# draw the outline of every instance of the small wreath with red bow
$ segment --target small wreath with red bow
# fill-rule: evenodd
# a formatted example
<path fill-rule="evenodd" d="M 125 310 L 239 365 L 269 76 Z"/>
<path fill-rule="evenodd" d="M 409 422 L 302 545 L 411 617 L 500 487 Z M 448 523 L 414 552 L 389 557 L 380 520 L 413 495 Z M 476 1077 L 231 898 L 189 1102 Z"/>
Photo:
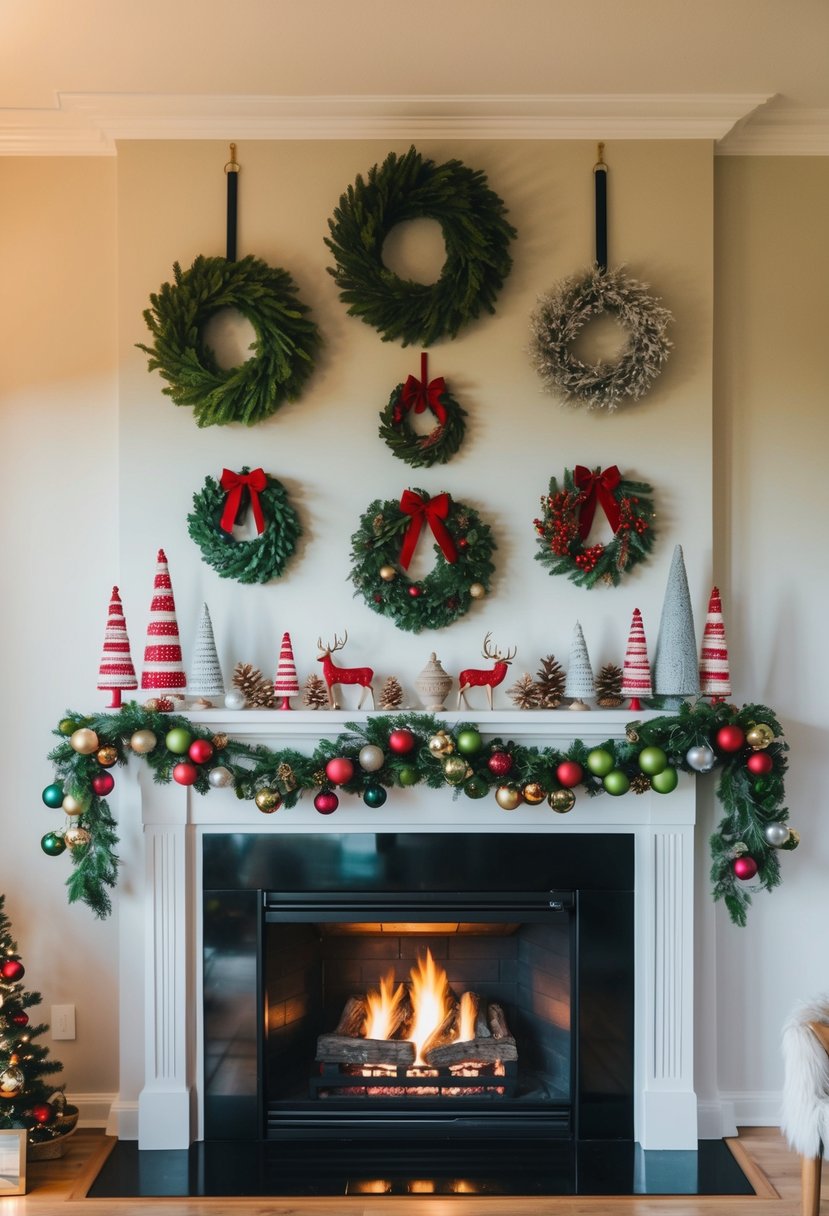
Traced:
<path fill-rule="evenodd" d="M 188 516 L 188 533 L 201 550 L 203 560 L 223 578 L 235 579 L 241 583 L 266 583 L 280 576 L 295 550 L 301 531 L 298 515 L 290 503 L 284 486 L 259 468 L 252 471 L 246 466 L 239 473 L 224 469 L 219 483 L 208 475 L 202 489 L 194 494 L 192 512 Z M 249 540 L 236 540 L 232 528 L 243 521 L 249 507 L 257 530 L 257 538 Z"/>
<path fill-rule="evenodd" d="M 542 516 L 534 520 L 539 549 L 535 556 L 553 574 L 565 574 L 578 585 L 590 588 L 600 581 L 607 585 L 618 585 L 622 577 L 648 556 L 654 543 L 654 512 L 651 485 L 623 478 L 616 466 L 592 470 L 578 464 L 573 471 L 565 470 L 562 488 L 554 476 L 550 481 L 548 494 L 541 498 Z M 605 514 L 613 533 L 611 542 L 586 545 L 597 507 Z"/>
<path fill-rule="evenodd" d="M 387 405 L 381 412 L 379 434 L 394 455 L 413 467 L 430 467 L 436 463 L 446 463 L 458 450 L 464 437 L 466 412 L 449 393 L 443 376 L 428 380 L 427 369 L 427 354 L 421 355 L 421 379 L 411 375 L 394 389 Z M 412 413 L 420 414 L 430 409 L 438 423 L 428 434 L 417 434 L 411 426 L 407 417 Z"/>
<path fill-rule="evenodd" d="M 406 489 L 399 500 L 374 500 L 363 514 L 352 541 L 350 577 L 356 592 L 372 610 L 393 620 L 399 628 L 415 633 L 448 625 L 467 612 L 475 600 L 486 596 L 494 569 L 492 554 L 496 546 L 490 528 L 474 509 L 444 493 L 431 497 L 421 489 Z M 434 536 L 435 566 L 423 580 L 413 580 L 406 574 L 424 526 Z"/>

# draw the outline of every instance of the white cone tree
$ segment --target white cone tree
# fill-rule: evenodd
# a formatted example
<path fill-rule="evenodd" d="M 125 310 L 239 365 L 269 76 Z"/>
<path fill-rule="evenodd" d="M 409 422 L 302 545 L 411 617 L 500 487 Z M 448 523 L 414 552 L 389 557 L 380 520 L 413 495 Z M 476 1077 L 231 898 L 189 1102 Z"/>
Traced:
<path fill-rule="evenodd" d="M 570 708 L 581 709 L 588 709 L 584 699 L 595 696 L 595 680 L 586 644 L 580 623 L 576 622 L 571 643 L 569 661 L 565 687 L 565 697 L 574 698 Z"/>
<path fill-rule="evenodd" d="M 223 677 L 217 651 L 208 605 L 204 602 L 195 639 L 192 660 L 188 677 L 188 691 L 190 696 L 208 699 L 223 696 L 225 692 Z"/>

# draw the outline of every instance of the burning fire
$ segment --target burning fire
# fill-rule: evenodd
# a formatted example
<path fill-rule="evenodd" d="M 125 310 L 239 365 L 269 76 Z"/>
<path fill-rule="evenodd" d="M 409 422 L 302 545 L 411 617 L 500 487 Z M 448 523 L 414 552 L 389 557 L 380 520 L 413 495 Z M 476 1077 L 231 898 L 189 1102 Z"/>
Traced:
<path fill-rule="evenodd" d="M 416 1052 L 415 1066 L 425 1065 L 422 1053 L 427 1042 L 452 1011 L 452 999 L 446 972 L 434 959 L 431 951 L 427 949 L 425 956 L 420 955 L 411 970 L 408 995 L 411 1006 L 410 1022 L 404 1037 L 414 1043 Z M 401 1022 L 400 1007 L 407 994 L 403 984 L 394 987 L 394 973 L 390 972 L 380 980 L 380 991 L 372 990 L 367 993 L 367 1012 L 363 1036 L 374 1039 L 389 1039 Z M 475 1038 L 475 1013 L 470 994 L 464 992 L 461 1001 L 458 1039 L 463 1040 Z"/>
<path fill-rule="evenodd" d="M 389 1039 L 398 1021 L 397 1016 L 400 1004 L 405 994 L 405 990 L 402 983 L 394 989 L 394 974 L 391 972 L 381 979 L 379 992 L 375 990 L 369 990 L 366 995 L 367 1011 L 364 1032 L 365 1037 L 375 1039 Z"/>

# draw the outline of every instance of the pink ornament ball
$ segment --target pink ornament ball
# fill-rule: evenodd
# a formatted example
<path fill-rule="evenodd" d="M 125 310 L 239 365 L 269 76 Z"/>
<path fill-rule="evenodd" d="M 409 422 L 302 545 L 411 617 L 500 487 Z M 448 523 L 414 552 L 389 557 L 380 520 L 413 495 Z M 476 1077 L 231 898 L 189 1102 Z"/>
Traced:
<path fill-rule="evenodd" d="M 758 865 L 754 858 L 748 855 L 742 855 L 734 860 L 732 864 L 732 868 L 735 875 L 739 880 L 746 881 L 751 879 L 758 873 Z"/>
<path fill-rule="evenodd" d="M 198 778 L 198 769 L 194 764 L 188 761 L 181 761 L 174 766 L 172 772 L 173 779 L 178 783 L 185 786 L 193 785 Z"/>
<path fill-rule="evenodd" d="M 325 768 L 327 778 L 335 785 L 342 785 L 346 784 L 354 778 L 354 765 L 352 761 L 346 757 L 335 757 L 328 761 Z"/>
<path fill-rule="evenodd" d="M 96 795 L 103 797 L 109 794 L 114 789 L 115 783 L 114 778 L 110 772 L 105 771 L 95 775 L 92 779 L 91 784 L 93 790 Z"/>
<path fill-rule="evenodd" d="M 414 748 L 416 744 L 416 738 L 412 731 L 407 728 L 399 728 L 391 732 L 389 739 L 389 747 L 395 754 L 402 755 L 410 753 Z"/>
<path fill-rule="evenodd" d="M 560 763 L 556 770 L 556 776 L 560 785 L 566 788 L 574 788 L 582 782 L 584 776 L 584 772 L 582 767 L 578 762 L 567 760 Z"/>
<path fill-rule="evenodd" d="M 314 805 L 318 813 L 325 815 L 331 814 L 335 812 L 339 805 L 339 800 L 337 795 L 333 791 L 327 790 L 322 790 L 315 796 Z"/>
<path fill-rule="evenodd" d="M 717 748 L 721 751 L 729 753 L 733 753 L 739 751 L 746 744 L 745 733 L 738 725 L 725 725 L 718 730 L 715 737 L 715 743 Z"/>
<path fill-rule="evenodd" d="M 201 738 L 196 738 L 189 747 L 189 758 L 196 764 L 203 764 L 210 760 L 214 753 L 214 747 L 208 740 Z"/>
<path fill-rule="evenodd" d="M 754 775 L 759 776 L 766 775 L 772 772 L 774 765 L 773 759 L 766 751 L 756 751 L 749 756 L 746 762 L 746 768 Z"/>

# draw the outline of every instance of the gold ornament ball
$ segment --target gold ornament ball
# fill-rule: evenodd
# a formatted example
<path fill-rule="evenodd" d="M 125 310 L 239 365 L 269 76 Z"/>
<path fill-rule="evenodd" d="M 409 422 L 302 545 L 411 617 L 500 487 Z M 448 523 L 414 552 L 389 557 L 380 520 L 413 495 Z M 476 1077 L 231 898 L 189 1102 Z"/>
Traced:
<path fill-rule="evenodd" d="M 576 799 L 575 794 L 569 789 L 559 789 L 551 792 L 548 798 L 548 804 L 553 811 L 559 814 L 565 814 L 570 812 L 575 805 Z"/>
<path fill-rule="evenodd" d="M 276 790 L 270 789 L 262 789 L 257 792 L 254 800 L 258 809 L 263 813 L 268 814 L 274 813 L 280 808 L 282 801 L 280 794 Z"/>
<path fill-rule="evenodd" d="M 380 577 L 383 581 L 390 582 L 396 578 L 397 573 L 394 567 L 390 565 L 385 565 L 380 568 L 379 573 Z"/>
<path fill-rule="evenodd" d="M 96 755 L 96 759 L 101 766 L 106 768 L 114 766 L 118 760 L 118 753 L 116 748 L 112 746 L 106 746 L 99 749 Z"/>
<path fill-rule="evenodd" d="M 443 732 L 439 732 L 428 739 L 428 746 L 430 753 L 435 756 L 446 756 L 451 755 L 454 751 L 454 744 L 450 737 Z"/>
<path fill-rule="evenodd" d="M 137 754 L 147 754 L 155 749 L 158 741 L 156 735 L 150 729 L 142 729 L 133 733 L 129 741 L 130 748 Z"/>
<path fill-rule="evenodd" d="M 469 590 L 470 596 L 474 599 L 482 599 L 486 594 L 486 589 L 483 584 L 477 582 L 470 585 Z"/>
<path fill-rule="evenodd" d="M 63 799 L 62 804 L 62 808 L 67 815 L 74 816 L 84 813 L 89 808 L 90 802 L 89 797 L 83 797 L 79 798 L 71 794 L 67 794 Z"/>
<path fill-rule="evenodd" d="M 545 796 L 545 792 L 543 788 L 539 783 L 532 782 L 527 784 L 523 787 L 522 794 L 524 801 L 530 805 L 537 805 L 544 801 Z"/>
<path fill-rule="evenodd" d="M 98 749 L 99 745 L 99 740 L 95 731 L 88 728 L 80 728 L 73 732 L 70 738 L 70 743 L 73 749 L 78 753 L 84 755 L 90 755 Z"/>
<path fill-rule="evenodd" d="M 762 750 L 768 747 L 774 740 L 775 735 L 771 727 L 764 723 L 757 723 L 749 729 L 746 735 L 746 740 L 751 747 L 755 750 Z"/>
<path fill-rule="evenodd" d="M 70 826 L 63 834 L 65 842 L 70 849 L 77 848 L 89 844 L 91 837 L 90 833 L 84 828 L 79 826 Z"/>
<path fill-rule="evenodd" d="M 459 756 L 451 755 L 444 760 L 443 769 L 447 782 L 453 785 L 457 785 L 463 782 L 467 775 L 467 765 L 465 760 Z"/>
<path fill-rule="evenodd" d="M 496 791 L 495 797 L 498 804 L 502 809 L 509 811 L 515 810 L 522 803 L 522 796 L 520 791 L 514 787 L 508 786 L 499 786 Z"/>

